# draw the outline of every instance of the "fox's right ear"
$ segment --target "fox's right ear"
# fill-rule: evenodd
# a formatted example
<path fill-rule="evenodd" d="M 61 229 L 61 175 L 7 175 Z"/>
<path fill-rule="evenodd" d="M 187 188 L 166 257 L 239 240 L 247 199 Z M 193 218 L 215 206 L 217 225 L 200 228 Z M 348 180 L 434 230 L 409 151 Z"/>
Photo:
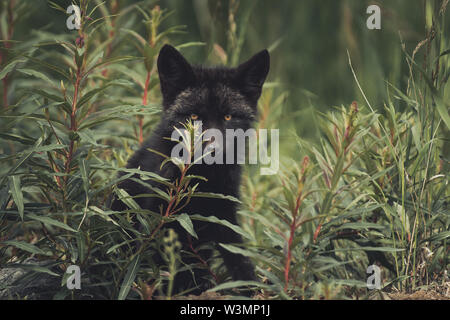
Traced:
<path fill-rule="evenodd" d="M 236 78 L 240 87 L 241 91 L 255 103 L 256 103 L 259 98 L 261 94 L 262 88 L 268 74 L 270 66 L 270 56 L 268 50 L 263 50 L 256 54 L 246 62 L 238 66 Z"/>
<path fill-rule="evenodd" d="M 157 62 L 159 76 L 162 94 L 165 102 L 171 103 L 176 96 L 193 82 L 195 78 L 192 68 L 183 56 L 173 47 L 165 44 L 160 51 Z"/>

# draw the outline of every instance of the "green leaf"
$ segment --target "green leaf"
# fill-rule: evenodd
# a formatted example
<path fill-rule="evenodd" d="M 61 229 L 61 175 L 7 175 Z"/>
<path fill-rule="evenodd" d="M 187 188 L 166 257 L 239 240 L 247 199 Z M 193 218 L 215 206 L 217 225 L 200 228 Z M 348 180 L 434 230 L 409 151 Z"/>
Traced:
<path fill-rule="evenodd" d="M 441 241 L 446 239 L 450 237 L 450 231 L 443 231 L 428 238 L 421 241 L 422 242 L 426 242 L 431 241 L 429 242 L 436 241 Z"/>
<path fill-rule="evenodd" d="M 348 286 L 354 287 L 365 288 L 367 287 L 367 283 L 359 280 L 349 279 L 338 279 L 333 282 L 339 285 Z"/>
<path fill-rule="evenodd" d="M 10 177 L 10 181 L 12 185 L 12 187 L 11 191 L 14 201 L 17 206 L 19 214 L 23 222 L 24 210 L 23 194 L 21 188 L 20 180 L 19 176 L 14 175 Z"/>
<path fill-rule="evenodd" d="M 115 57 L 107 59 L 104 60 L 96 64 L 92 67 L 87 70 L 89 71 L 86 71 L 86 74 L 88 74 L 98 67 L 103 66 L 114 63 L 128 61 L 134 60 L 138 59 L 138 58 L 130 56 L 118 56 L 120 57 Z"/>
<path fill-rule="evenodd" d="M 186 42 L 188 43 L 184 43 L 175 47 L 178 50 L 189 47 L 196 46 L 204 46 L 207 44 L 204 42 Z"/>
<path fill-rule="evenodd" d="M 281 271 L 283 267 L 282 265 L 278 265 L 276 264 L 265 256 L 262 255 L 249 250 L 238 247 L 230 244 L 226 244 L 220 243 L 219 245 L 230 252 L 236 254 L 240 254 L 242 255 L 256 260 L 271 267 L 271 269 L 277 271 Z"/>
<path fill-rule="evenodd" d="M 101 145 L 97 143 L 97 138 L 94 133 L 94 132 L 89 129 L 85 129 L 85 130 L 77 132 L 82 142 L 88 143 L 94 146 L 101 146 Z"/>
<path fill-rule="evenodd" d="M 79 232 L 76 237 L 77 246 L 79 258 L 80 261 L 84 261 L 86 256 L 86 244 L 85 240 L 83 236 L 83 233 Z M 76 259 L 75 262 L 73 256 L 72 258 L 72 262 L 75 263 L 76 263 Z"/>
<path fill-rule="evenodd" d="M 84 57 L 86 53 L 84 49 L 85 48 L 77 48 L 75 51 L 75 61 L 77 66 L 80 71 L 81 68 L 83 63 Z"/>
<path fill-rule="evenodd" d="M 443 121 L 446 125 L 448 130 L 449 128 L 450 130 L 450 118 L 448 110 L 449 110 L 449 106 L 439 97 L 436 97 L 435 101 L 437 110 Z"/>
<path fill-rule="evenodd" d="M 63 149 L 67 147 L 66 145 L 56 144 L 49 144 L 51 145 L 39 146 L 35 147 L 19 152 L 15 154 L 15 157 L 18 157 L 24 155 L 30 155 L 34 153 L 42 153 L 55 150 Z"/>
<path fill-rule="evenodd" d="M 120 188 L 116 188 L 115 191 L 118 196 L 119 196 L 119 200 L 121 201 L 130 208 L 135 210 L 139 210 L 141 209 L 139 205 L 125 190 Z"/>
<path fill-rule="evenodd" d="M 238 199 L 234 197 L 229 195 L 225 195 L 217 193 L 195 192 L 197 193 L 192 194 L 192 197 L 203 198 L 221 199 L 228 200 L 232 201 L 233 202 L 240 203 L 242 202 Z"/>
<path fill-rule="evenodd" d="M 351 222 L 349 223 L 345 223 L 343 224 L 339 227 L 334 230 L 336 231 L 348 229 L 361 230 L 374 229 L 378 229 L 382 230 L 386 228 L 387 227 L 376 223 L 362 222 Z"/>
<path fill-rule="evenodd" d="M 118 295 L 118 300 L 125 300 L 132 286 L 137 274 L 138 269 L 139 271 L 140 259 L 140 255 L 137 255 L 130 263 L 126 274 L 121 286 L 121 288 Z"/>
<path fill-rule="evenodd" d="M 137 174 L 143 176 L 140 178 L 144 180 L 148 180 L 147 178 L 160 182 L 161 181 L 169 181 L 168 179 L 161 176 L 155 173 L 138 169 L 128 168 L 116 168 L 111 166 L 101 165 L 92 165 L 91 168 L 95 169 L 110 170 L 122 172 L 126 173 L 130 173 Z"/>
<path fill-rule="evenodd" d="M 128 117 L 139 115 L 152 115 L 156 114 L 160 112 L 159 106 L 155 104 L 150 104 L 146 106 L 138 105 L 124 105 L 93 113 L 88 116 L 82 123 L 79 127 L 79 131 L 80 130 L 94 126 L 107 121 L 114 120 L 122 120 L 122 121 Z"/>
<path fill-rule="evenodd" d="M 120 248 L 121 246 L 128 245 L 131 243 L 135 242 L 137 240 L 133 239 L 131 240 L 127 240 L 120 243 L 114 245 L 107 250 L 106 254 L 109 254 L 116 251 L 116 249 Z"/>
<path fill-rule="evenodd" d="M 384 247 L 356 247 L 352 248 L 337 248 L 333 250 L 334 252 L 355 251 L 359 250 L 366 251 L 371 251 L 390 252 L 399 252 L 404 251 L 406 250 L 402 248 Z M 330 252 L 332 251 L 328 251 L 326 252 Z"/>
<path fill-rule="evenodd" d="M 87 64 L 87 69 L 89 69 L 97 63 L 103 58 L 104 54 L 104 52 L 102 46 L 94 50 L 97 52 L 93 58 L 89 60 L 89 62 Z M 99 50 L 101 51 L 98 51 Z"/>
<path fill-rule="evenodd" d="M 194 229 L 193 224 L 189 216 L 185 213 L 184 213 L 177 216 L 176 219 L 185 230 L 191 235 L 197 239 L 198 239 L 198 237 Z"/>
<path fill-rule="evenodd" d="M 121 28 L 121 31 L 123 31 L 130 34 L 136 38 L 139 42 L 140 44 L 144 46 L 146 44 L 146 40 L 136 32 L 134 31 L 129 29 Z"/>
<path fill-rule="evenodd" d="M 144 47 L 144 62 L 147 72 L 151 72 L 151 70 L 152 70 L 155 57 L 156 56 L 158 52 L 156 48 L 151 47 L 147 42 Z"/>
<path fill-rule="evenodd" d="M 40 266 L 33 264 L 14 264 L 10 265 L 6 265 L 5 268 L 19 268 L 21 269 L 28 270 L 40 273 L 46 273 L 53 276 L 60 277 L 60 275 L 52 271 L 48 268 L 46 267 Z"/>
<path fill-rule="evenodd" d="M 84 189 L 86 196 L 88 195 L 89 191 L 89 163 L 87 163 L 86 159 L 82 159 L 80 162 L 80 169 L 83 182 Z"/>
<path fill-rule="evenodd" d="M 28 137 L 26 137 L 11 133 L 0 133 L 0 138 L 2 138 L 6 140 L 10 140 L 19 142 L 23 144 L 30 145 L 34 144 L 34 140 Z"/>
<path fill-rule="evenodd" d="M 450 54 L 450 49 L 448 49 L 444 51 L 438 56 L 440 57 Z"/>
<path fill-rule="evenodd" d="M 72 80 L 71 79 L 69 75 L 65 70 L 61 68 L 43 61 L 35 58 L 30 55 L 26 55 L 24 56 L 30 60 L 30 61 L 34 63 L 50 69 L 58 73 L 64 77 L 68 80 Z"/>
<path fill-rule="evenodd" d="M 240 227 L 229 222 L 230 221 L 222 220 L 214 216 L 204 216 L 196 214 L 194 215 L 190 215 L 190 219 L 193 220 L 205 221 L 222 225 L 231 229 L 235 232 L 246 238 L 246 239 L 253 240 L 251 236 Z"/>
<path fill-rule="evenodd" d="M 20 63 L 23 63 L 27 61 L 25 58 L 18 58 L 20 59 L 13 60 L 3 68 L 3 69 L 0 73 L 0 79 L 3 79 L 8 73 L 12 71 L 15 66 Z"/>
<path fill-rule="evenodd" d="M 80 108 L 93 97 L 98 94 L 106 90 L 108 87 L 116 85 L 121 86 L 131 86 L 133 83 L 129 81 L 120 79 L 116 80 L 114 80 L 110 81 L 103 86 L 93 89 L 82 96 L 82 97 L 77 104 L 77 108 Z"/>
<path fill-rule="evenodd" d="M 52 219 L 48 217 L 40 216 L 30 213 L 28 215 L 27 213 L 27 218 L 29 218 L 33 220 L 41 222 L 45 224 L 51 225 L 57 227 L 76 233 L 77 231 L 66 224 L 65 224 L 62 222 Z"/>
<path fill-rule="evenodd" d="M 48 2 L 50 7 L 54 9 L 58 10 L 64 13 L 65 14 L 66 14 L 66 10 L 56 3 L 52 1 L 49 0 Z"/>
<path fill-rule="evenodd" d="M 54 85 L 54 83 L 51 79 L 41 72 L 35 70 L 29 69 L 18 69 L 16 70 L 27 75 L 33 76 L 39 79 L 41 79 L 51 84 L 52 85 Z"/>
<path fill-rule="evenodd" d="M 237 281 L 233 281 L 224 283 L 217 286 L 213 288 L 208 290 L 208 292 L 212 292 L 240 287 L 255 286 L 253 287 L 261 288 L 270 289 L 270 286 L 256 281 L 244 281 L 241 280 Z"/>
<path fill-rule="evenodd" d="M 118 223 L 109 216 L 115 212 L 106 212 L 99 208 L 94 206 L 90 206 L 89 208 L 93 214 L 95 214 L 101 217 L 105 220 L 112 223 L 113 224 L 118 227 L 120 227 Z"/>
<path fill-rule="evenodd" d="M 51 252 L 47 252 L 39 248 L 32 244 L 26 242 L 20 241 L 9 240 L 7 241 L 2 241 L 1 243 L 5 245 L 13 246 L 20 249 L 31 253 L 34 254 L 49 256 L 53 256 Z"/>

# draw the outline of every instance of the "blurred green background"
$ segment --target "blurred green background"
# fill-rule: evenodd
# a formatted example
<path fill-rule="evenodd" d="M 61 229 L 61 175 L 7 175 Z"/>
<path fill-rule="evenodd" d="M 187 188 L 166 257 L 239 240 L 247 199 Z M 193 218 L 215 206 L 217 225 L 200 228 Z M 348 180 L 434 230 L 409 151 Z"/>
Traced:
<path fill-rule="evenodd" d="M 167 0 L 162 1 L 145 2 L 150 7 L 157 2 L 162 8 L 175 11 L 164 23 L 161 29 L 180 24 L 186 26 L 186 33 L 172 37 L 174 44 L 195 41 L 205 42 L 205 46 L 185 48 L 182 53 L 193 63 L 215 63 L 222 62 L 215 57 L 213 48 L 215 44 L 237 57 L 228 57 L 226 64 L 231 65 L 244 60 L 262 48 L 270 48 L 272 61 L 269 80 L 282 84 L 280 90 L 287 90 L 289 94 L 282 113 L 285 120 L 293 121 L 292 126 L 301 137 L 314 138 L 318 133 L 313 113 L 314 109 L 325 111 L 333 106 L 348 105 L 353 101 L 364 102 L 349 67 L 347 49 L 360 82 L 372 106 L 379 109 L 387 99 L 388 81 L 401 90 L 406 89 L 408 69 L 401 45 L 403 40 L 408 52 L 412 52 L 416 46 L 425 36 L 425 10 L 424 1 L 391 0 L 387 1 L 335 0 L 285 0 L 281 1 L 261 0 L 234 1 L 230 0 Z M 23 23 L 15 32 L 15 39 L 31 39 L 37 30 L 61 33 L 67 33 L 65 26 L 66 15 L 49 7 L 45 0 L 36 0 L 35 12 L 24 12 L 31 28 L 25 28 Z M 370 4 L 378 4 L 381 9 L 381 30 L 370 30 L 365 26 L 369 15 L 365 11 Z M 237 39 L 230 39 L 230 29 L 235 23 Z M 120 8 L 128 5 L 134 1 L 118 1 Z M 54 1 L 64 7 L 71 1 Z M 242 44 L 242 50 L 233 50 L 236 45 Z"/>

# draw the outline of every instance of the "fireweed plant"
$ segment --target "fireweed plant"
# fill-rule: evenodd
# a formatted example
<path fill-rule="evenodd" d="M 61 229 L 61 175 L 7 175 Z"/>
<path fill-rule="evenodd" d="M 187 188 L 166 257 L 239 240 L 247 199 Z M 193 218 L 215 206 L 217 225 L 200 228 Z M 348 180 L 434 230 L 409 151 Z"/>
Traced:
<path fill-rule="evenodd" d="M 197 267 L 206 268 L 212 285 L 211 291 L 237 298 L 241 287 L 250 288 L 257 299 L 364 299 L 376 292 L 367 289 L 367 267 L 376 263 L 382 270 L 381 291 L 439 288 L 448 284 L 450 221 L 448 207 L 448 163 L 450 44 L 444 25 L 447 1 L 426 1 L 426 38 L 410 53 L 402 42 L 398 43 L 409 68 L 407 89 L 403 91 L 386 81 L 388 98 L 383 107 L 373 108 L 359 81 L 359 73 L 348 54 L 348 66 L 360 91 L 361 100 L 326 112 L 314 112 L 320 138 L 314 141 L 298 137 L 289 129 L 296 125 L 284 112 L 288 92 L 277 82 L 266 83 L 259 104 L 257 128 L 289 128 L 279 130 L 290 135 L 288 153 L 281 152 L 281 167 L 277 175 L 260 175 L 258 166 L 246 165 L 240 200 L 219 194 L 198 193 L 192 180 L 203 178 L 189 175 L 190 165 L 161 154 L 180 169 L 180 179 L 169 181 L 151 172 L 125 168 L 126 160 L 150 133 L 159 118 L 161 99 L 155 61 L 160 48 L 187 29 L 183 25 L 166 26 L 172 14 L 153 1 L 135 3 L 124 1 L 78 1 L 81 15 L 79 30 L 56 33 L 38 29 L 29 40 L 15 39 L 15 30 L 25 24 L 27 13 L 34 9 L 30 1 L 1 1 L 0 77 L 1 81 L 0 141 L 0 262 L 1 268 L 20 268 L 26 272 L 13 283 L 0 284 L 1 298 L 24 299 L 29 295 L 14 289 L 45 276 L 52 285 L 42 289 L 40 297 L 55 299 L 171 299 L 173 279 L 177 272 L 195 267 L 183 263 L 183 255 L 197 257 Z M 197 236 L 192 221 L 196 219 L 221 224 L 240 234 L 246 241 L 245 245 L 221 244 L 225 249 L 249 257 L 257 267 L 258 281 L 232 281 L 217 254 L 205 261 L 198 247 L 183 253 L 173 231 L 162 232 L 164 224 L 176 221 L 193 237 Z M 212 44 L 212 59 L 227 65 L 237 65 L 248 27 L 251 6 L 240 8 L 236 1 L 229 2 L 225 50 L 217 43 Z M 194 197 L 220 198 L 238 202 L 242 227 L 211 217 L 183 214 L 183 208 Z M 164 188 L 152 188 L 151 196 L 163 199 L 165 204 L 158 213 L 141 209 L 135 199 L 117 186 L 120 181 L 137 174 L 144 181 L 158 181 Z M 69 276 L 65 271 L 71 265 L 79 265 L 81 272 L 82 290 L 69 290 L 64 283 Z M 108 209 L 108 200 L 114 193 L 131 209 L 118 212 Z M 206 44 L 201 42 L 186 42 L 175 46 L 181 51 Z M 66 9 L 49 0 L 48 5 L 66 19 Z M 158 249 L 166 264 L 156 265 L 151 258 Z M 422 61 L 418 61 L 418 52 L 424 52 Z M 184 126 L 191 133 L 192 123 Z M 270 50 L 277 50 L 277 42 Z"/>

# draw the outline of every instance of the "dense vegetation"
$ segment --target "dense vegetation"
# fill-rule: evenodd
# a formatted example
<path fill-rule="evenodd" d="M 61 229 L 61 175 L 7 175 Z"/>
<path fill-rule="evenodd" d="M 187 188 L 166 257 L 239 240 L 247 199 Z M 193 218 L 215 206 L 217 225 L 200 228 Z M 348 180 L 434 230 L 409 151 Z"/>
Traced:
<path fill-rule="evenodd" d="M 367 266 L 376 263 L 382 267 L 382 290 L 411 292 L 420 288 L 440 290 L 448 284 L 450 220 L 448 208 L 450 65 L 450 39 L 448 1 L 382 2 L 382 30 L 366 29 L 366 1 L 280 1 L 115 1 L 81 0 L 81 29 L 69 31 L 66 27 L 68 1 L 0 1 L 0 88 L 0 267 L 20 267 L 28 272 L 14 284 L 34 281 L 45 275 L 59 283 L 45 295 L 57 299 L 83 298 L 132 299 L 172 298 L 170 283 L 178 269 L 208 268 L 213 291 L 238 296 L 237 288 L 250 286 L 259 299 L 366 298 L 374 292 L 366 288 Z M 160 234 L 162 224 L 176 220 L 194 236 L 192 219 L 208 219 L 213 223 L 227 223 L 199 216 L 186 216 L 179 208 L 197 193 L 188 173 L 178 181 L 164 181 L 155 174 L 124 168 L 127 159 L 151 131 L 159 117 L 161 97 L 155 59 L 164 42 L 173 44 L 193 62 L 234 66 L 265 46 L 272 55 L 272 69 L 260 100 L 258 128 L 279 128 L 281 167 L 277 175 L 261 176 L 258 167 L 246 166 L 240 208 L 241 227 L 228 225 L 247 239 L 246 246 L 223 245 L 229 250 L 249 256 L 255 262 L 260 282 L 232 282 L 219 259 L 202 260 L 196 247 L 190 252 L 179 252 L 175 233 Z M 155 195 L 168 202 L 168 215 L 143 210 L 124 191 L 117 188 L 119 170 L 126 173 L 121 179 L 140 173 L 143 180 L 160 180 L 167 188 L 155 190 Z M 82 290 L 69 290 L 65 285 L 67 267 L 74 264 L 82 268 Z M 113 212 L 106 205 L 112 191 L 122 198 L 132 210 Z M 162 247 L 168 264 L 156 267 L 151 258 L 157 247 Z M 198 266 L 182 264 L 182 255 L 198 255 Z M 12 293 L 7 297 L 15 299 L 28 297 Z M 0 291 L 9 288 L 0 282 Z M 180 167 L 186 174 L 190 167 Z M 200 196 L 223 197 L 212 194 Z"/>

